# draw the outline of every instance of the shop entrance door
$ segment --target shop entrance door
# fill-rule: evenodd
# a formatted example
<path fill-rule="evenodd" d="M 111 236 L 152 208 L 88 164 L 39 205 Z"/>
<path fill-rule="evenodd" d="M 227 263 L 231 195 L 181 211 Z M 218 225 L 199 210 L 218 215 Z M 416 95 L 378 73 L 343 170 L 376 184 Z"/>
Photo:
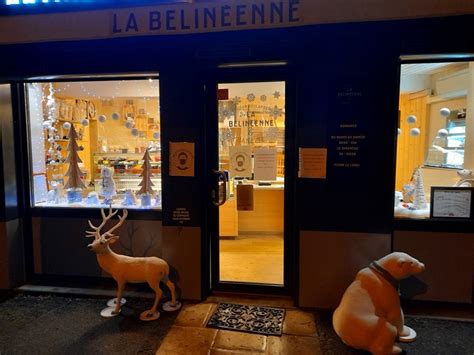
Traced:
<path fill-rule="evenodd" d="M 213 85 L 214 98 L 213 103 L 212 135 L 207 137 L 211 179 L 212 183 L 210 191 L 212 201 L 210 217 L 211 261 L 212 288 L 216 290 L 258 292 L 287 293 L 289 276 L 288 263 L 289 257 L 287 215 L 285 207 L 287 179 L 287 168 L 285 163 L 287 124 L 287 82 L 283 78 L 260 80 L 252 78 L 245 82 L 229 79 L 220 80 Z"/>

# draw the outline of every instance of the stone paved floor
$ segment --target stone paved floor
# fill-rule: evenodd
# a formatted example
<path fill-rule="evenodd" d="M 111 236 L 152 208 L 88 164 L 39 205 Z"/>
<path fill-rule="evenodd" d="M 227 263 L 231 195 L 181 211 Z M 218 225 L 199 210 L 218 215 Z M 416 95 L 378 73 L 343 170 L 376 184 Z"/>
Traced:
<path fill-rule="evenodd" d="M 201 304 L 187 304 L 178 316 L 173 326 L 159 347 L 157 354 L 267 354 L 293 354 L 304 355 L 309 354 L 368 355 L 368 352 L 350 348 L 343 344 L 334 331 L 332 325 L 332 311 L 321 311 L 305 312 L 293 307 L 292 300 L 278 299 L 250 299 L 223 297 L 211 297 Z M 406 354 L 451 354 L 474 355 L 474 323 L 470 317 L 471 309 L 465 307 L 453 313 L 453 306 L 438 304 L 429 312 L 420 310 L 415 317 L 406 312 L 406 323 L 418 332 L 418 337 L 415 342 L 399 344 Z M 207 328 L 205 326 L 219 302 L 261 305 L 284 308 L 287 310 L 283 326 L 283 333 L 282 337 L 267 336 Z"/>
<path fill-rule="evenodd" d="M 313 314 L 301 311 L 293 307 L 292 302 L 287 300 L 273 299 L 266 300 L 258 299 L 235 299 L 223 297 L 211 297 L 205 302 L 198 304 L 189 304 L 184 306 L 170 331 L 163 341 L 157 352 L 158 355 L 167 354 L 173 355 L 186 354 L 210 354 L 214 355 L 227 354 L 296 354 L 322 354 L 318 338 Z M 283 325 L 283 335 L 278 337 L 214 329 L 205 327 L 207 323 L 217 306 L 218 302 L 228 302 L 286 308 L 286 314 Z"/>

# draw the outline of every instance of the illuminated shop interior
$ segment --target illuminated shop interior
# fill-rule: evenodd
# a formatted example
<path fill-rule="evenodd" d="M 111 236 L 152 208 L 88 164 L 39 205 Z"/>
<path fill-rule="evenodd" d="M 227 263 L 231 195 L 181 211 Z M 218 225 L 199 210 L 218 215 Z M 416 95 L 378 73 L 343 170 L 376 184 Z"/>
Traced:
<path fill-rule="evenodd" d="M 132 208 L 161 209 L 161 157 L 160 136 L 159 81 L 151 78 L 142 80 L 74 81 L 68 82 L 44 82 L 30 83 L 26 85 L 27 101 L 27 110 L 29 121 L 29 141 L 32 190 L 32 207 L 62 207 L 66 208 L 89 207 L 95 208 L 111 205 L 115 208 Z"/>
<path fill-rule="evenodd" d="M 472 62 L 445 62 L 435 63 L 403 64 L 401 70 L 398 137 L 396 169 L 395 217 L 400 218 L 413 218 L 417 219 L 430 218 L 430 209 L 433 198 L 431 194 L 432 188 L 448 187 L 469 188 L 473 186 L 474 152 L 472 148 L 472 129 L 474 122 L 470 114 L 474 100 L 472 85 L 474 66 Z M 454 202 L 461 218 L 469 218 L 470 201 L 463 203 L 462 199 Z M 447 190 L 452 195 L 462 193 L 460 189 Z M 438 211 L 440 217 L 451 217 L 448 215 L 444 216 L 442 211 Z"/>
<path fill-rule="evenodd" d="M 219 219 L 220 281 L 279 285 L 283 285 L 284 220 L 285 128 L 285 82 L 260 82 L 249 83 L 219 84 L 218 118 L 219 136 L 219 169 L 229 171 L 230 179 L 230 195 L 226 202 L 219 210 Z"/>

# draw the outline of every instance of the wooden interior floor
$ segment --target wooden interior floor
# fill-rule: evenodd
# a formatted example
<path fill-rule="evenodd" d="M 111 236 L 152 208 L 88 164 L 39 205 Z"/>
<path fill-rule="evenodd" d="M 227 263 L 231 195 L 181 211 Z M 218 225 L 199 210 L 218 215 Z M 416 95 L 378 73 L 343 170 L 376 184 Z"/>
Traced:
<path fill-rule="evenodd" d="M 283 285 L 283 235 L 245 234 L 247 235 L 240 235 L 235 239 L 220 239 L 220 280 L 237 282 L 256 283 L 279 285 Z"/>

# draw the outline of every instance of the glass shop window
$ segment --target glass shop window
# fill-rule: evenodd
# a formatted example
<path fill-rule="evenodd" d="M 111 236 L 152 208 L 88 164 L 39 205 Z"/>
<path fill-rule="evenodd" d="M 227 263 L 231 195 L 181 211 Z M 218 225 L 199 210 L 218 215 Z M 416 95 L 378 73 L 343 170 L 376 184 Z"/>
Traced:
<path fill-rule="evenodd" d="M 264 82 L 262 83 L 236 83 L 219 84 L 219 88 L 228 94 L 228 99 L 219 99 L 219 169 L 231 170 L 231 178 L 243 178 L 251 180 L 270 180 L 275 182 L 284 183 L 285 109 L 285 82 Z M 262 148 L 273 149 L 276 156 L 276 174 L 265 179 L 255 177 L 251 167 L 256 150 Z M 232 166 L 231 162 L 233 154 L 236 154 L 235 160 L 236 167 Z M 246 155 L 252 158 L 245 161 L 240 160 Z"/>
<path fill-rule="evenodd" d="M 161 165 L 159 83 L 158 79 L 144 79 L 142 80 L 125 80 L 50 82 L 29 83 L 26 85 L 32 195 L 32 207 L 86 207 L 97 208 L 111 205 L 115 208 L 161 209 Z"/>
<path fill-rule="evenodd" d="M 474 166 L 473 134 L 474 118 L 471 114 L 474 100 L 474 92 L 470 89 L 474 83 L 474 62 L 443 62 L 433 63 L 403 64 L 401 70 L 399 113 L 399 122 L 397 148 L 395 207 L 395 217 L 420 219 L 434 217 L 471 218 L 471 204 L 468 200 L 471 193 L 465 190 L 474 186 L 473 170 Z M 446 199 L 446 205 L 440 204 L 441 199 Z M 458 211 L 448 211 L 450 205 Z"/>

